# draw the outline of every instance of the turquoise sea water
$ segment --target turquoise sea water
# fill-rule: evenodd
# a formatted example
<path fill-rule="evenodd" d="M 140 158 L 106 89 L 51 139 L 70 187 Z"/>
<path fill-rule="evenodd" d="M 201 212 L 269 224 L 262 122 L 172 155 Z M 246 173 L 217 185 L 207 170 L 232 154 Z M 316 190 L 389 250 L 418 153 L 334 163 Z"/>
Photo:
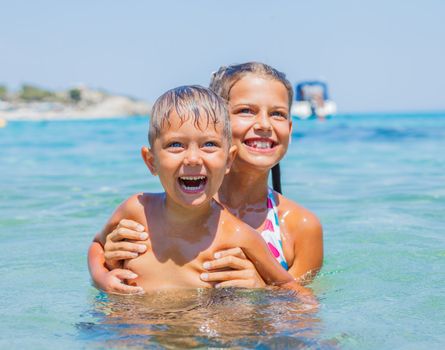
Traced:
<path fill-rule="evenodd" d="M 92 237 L 120 201 L 133 192 L 160 190 L 157 180 L 149 175 L 139 156 L 139 147 L 145 143 L 147 124 L 144 118 L 92 121 L 50 122 L 12 122 L 0 132 L 0 235 L 1 242 L 0 349 L 157 348 L 194 347 L 364 349 L 443 349 L 445 343 L 445 114 L 376 115 L 339 116 L 326 122 L 295 121 L 292 146 L 282 164 L 283 188 L 286 195 L 315 212 L 322 221 L 325 234 L 325 258 L 323 270 L 311 285 L 320 303 L 319 310 L 310 310 L 289 293 L 268 291 L 190 291 L 181 295 L 157 294 L 149 298 L 106 296 L 91 287 L 86 264 L 86 251 Z"/>

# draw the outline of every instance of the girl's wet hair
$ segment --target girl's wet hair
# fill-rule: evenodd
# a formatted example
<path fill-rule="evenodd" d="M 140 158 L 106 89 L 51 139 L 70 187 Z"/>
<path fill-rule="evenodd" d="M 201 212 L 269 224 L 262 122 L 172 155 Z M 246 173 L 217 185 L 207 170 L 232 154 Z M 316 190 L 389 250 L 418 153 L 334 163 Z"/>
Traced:
<path fill-rule="evenodd" d="M 266 78 L 269 78 L 281 82 L 285 87 L 288 93 L 289 111 L 293 100 L 293 89 L 291 84 L 286 77 L 285 74 L 266 64 L 258 62 L 249 62 L 245 63 L 219 67 L 219 71 L 213 72 L 209 87 L 228 102 L 230 91 L 235 83 L 247 75 L 251 74 Z"/>
<path fill-rule="evenodd" d="M 170 126 L 169 118 L 173 109 L 180 119 L 181 125 L 192 118 L 194 126 L 201 130 L 206 129 L 211 123 L 216 130 L 218 124 L 222 125 L 223 135 L 230 146 L 231 142 L 231 130 L 229 116 L 226 101 L 211 90 L 197 85 L 191 85 L 187 86 L 182 86 L 169 90 L 158 98 L 152 108 L 148 138 L 151 148 L 155 138 L 158 137 L 161 131 L 166 125 Z"/>

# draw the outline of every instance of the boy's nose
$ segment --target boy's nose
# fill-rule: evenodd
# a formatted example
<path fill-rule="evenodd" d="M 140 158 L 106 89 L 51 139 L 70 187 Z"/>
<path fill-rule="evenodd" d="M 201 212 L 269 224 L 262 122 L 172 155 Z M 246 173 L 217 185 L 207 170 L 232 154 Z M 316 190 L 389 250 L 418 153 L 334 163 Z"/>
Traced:
<path fill-rule="evenodd" d="M 199 154 L 199 151 L 192 148 L 190 149 L 189 149 L 185 156 L 184 161 L 184 165 L 191 166 L 203 165 L 202 159 Z"/>

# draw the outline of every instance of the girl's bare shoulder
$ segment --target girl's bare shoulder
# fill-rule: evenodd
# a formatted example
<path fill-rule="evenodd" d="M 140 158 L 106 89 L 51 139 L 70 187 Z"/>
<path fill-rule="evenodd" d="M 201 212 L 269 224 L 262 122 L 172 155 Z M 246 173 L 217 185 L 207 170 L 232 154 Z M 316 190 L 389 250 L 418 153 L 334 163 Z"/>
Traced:
<path fill-rule="evenodd" d="M 295 202 L 276 192 L 275 193 L 276 202 L 280 223 L 280 227 L 286 228 L 289 233 L 302 235 L 320 235 L 322 232 L 322 227 L 318 217 L 314 213 Z"/>

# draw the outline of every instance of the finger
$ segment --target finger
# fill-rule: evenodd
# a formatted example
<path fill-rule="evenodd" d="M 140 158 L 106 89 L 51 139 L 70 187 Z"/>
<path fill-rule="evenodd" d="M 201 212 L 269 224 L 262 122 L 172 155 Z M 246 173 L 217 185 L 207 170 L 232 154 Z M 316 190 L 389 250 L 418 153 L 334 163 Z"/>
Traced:
<path fill-rule="evenodd" d="M 108 235 L 108 239 L 109 239 L 114 242 L 124 240 L 122 239 L 139 240 L 145 240 L 149 237 L 148 236 L 147 232 L 140 232 L 122 227 L 118 227 Z"/>
<path fill-rule="evenodd" d="M 132 252 L 124 251 L 114 251 L 108 252 L 107 250 L 104 254 L 105 260 L 119 260 L 132 259 L 138 257 L 139 255 L 140 254 Z"/>
<path fill-rule="evenodd" d="M 110 290 L 109 293 L 114 294 L 126 294 L 124 295 L 133 294 L 144 294 L 145 292 L 142 287 L 135 286 L 131 286 L 121 283 L 117 283 L 112 285 Z"/>
<path fill-rule="evenodd" d="M 246 257 L 242 249 L 238 247 L 234 247 L 236 248 L 232 248 L 220 251 L 214 253 L 214 257 L 215 259 L 219 259 L 228 256 L 235 256 L 239 258 L 246 259 Z"/>
<path fill-rule="evenodd" d="M 215 288 L 226 288 L 230 287 L 241 288 L 257 288 L 260 286 L 256 286 L 253 282 L 252 280 L 228 280 L 230 281 L 225 281 L 217 284 L 216 283 Z"/>
<path fill-rule="evenodd" d="M 127 279 L 134 279 L 138 277 L 138 275 L 130 270 L 126 269 L 115 269 L 110 272 L 113 276 L 121 280 L 121 281 Z"/>
<path fill-rule="evenodd" d="M 207 270 L 211 270 L 223 268 L 230 268 L 238 270 L 242 270 L 250 268 L 252 268 L 252 264 L 249 260 L 240 258 L 231 255 L 215 260 L 203 262 L 203 268 Z"/>
<path fill-rule="evenodd" d="M 242 279 L 251 279 L 252 277 L 250 271 L 251 270 L 243 270 L 239 271 L 237 270 L 234 270 L 230 271 L 208 272 L 200 274 L 200 277 L 203 281 L 212 282 L 224 281 Z"/>
<path fill-rule="evenodd" d="M 118 227 L 123 227 L 137 231 L 142 232 L 145 230 L 144 226 L 135 221 L 127 219 L 123 219 L 119 221 Z"/>
<path fill-rule="evenodd" d="M 107 242 L 105 246 L 105 250 L 108 251 L 125 251 L 132 252 L 141 253 L 145 252 L 147 248 L 144 244 L 139 244 L 128 242 L 122 241 L 118 241 L 120 242 Z"/>

